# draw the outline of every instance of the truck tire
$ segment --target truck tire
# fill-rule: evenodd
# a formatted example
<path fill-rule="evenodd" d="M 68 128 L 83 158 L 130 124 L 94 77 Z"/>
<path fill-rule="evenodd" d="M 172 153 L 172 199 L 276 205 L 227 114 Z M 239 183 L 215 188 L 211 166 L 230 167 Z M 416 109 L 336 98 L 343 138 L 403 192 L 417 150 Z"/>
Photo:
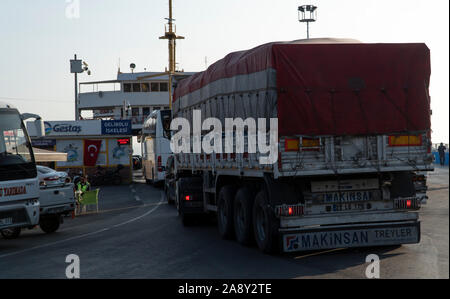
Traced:
<path fill-rule="evenodd" d="M 1 230 L 1 234 L 4 239 L 9 240 L 16 239 L 20 236 L 21 232 L 21 228 L 8 228 L 10 229 L 5 229 Z"/>
<path fill-rule="evenodd" d="M 45 217 L 41 219 L 39 224 L 41 229 L 46 233 L 49 234 L 56 232 L 59 228 L 60 224 L 60 219 L 59 215 L 57 216 L 53 216 Z"/>
<path fill-rule="evenodd" d="M 167 186 L 165 182 L 164 187 L 164 193 L 166 197 L 167 203 L 170 205 L 174 205 L 175 201 L 170 197 L 170 192 L 169 188 L 171 188 Z"/>
<path fill-rule="evenodd" d="M 195 219 L 198 214 L 185 213 L 185 208 L 182 202 L 182 197 L 183 191 L 188 191 L 192 189 L 194 185 L 199 183 L 199 178 L 190 177 L 188 178 L 180 178 L 175 184 L 176 191 L 175 196 L 175 201 L 178 213 L 182 221 L 183 226 L 191 226 L 195 221 Z"/>
<path fill-rule="evenodd" d="M 250 245 L 254 239 L 253 230 L 253 223 L 252 219 L 253 211 L 253 205 L 254 197 L 252 192 L 248 187 L 243 187 L 238 190 L 235 197 L 234 202 L 234 225 L 236 238 L 239 243 L 245 245 Z"/>
<path fill-rule="evenodd" d="M 234 237 L 234 219 L 233 214 L 234 207 L 233 203 L 235 194 L 235 187 L 228 185 L 223 187 L 222 187 L 219 193 L 217 205 L 217 218 L 218 228 L 220 236 L 224 239 L 230 239 Z"/>
<path fill-rule="evenodd" d="M 278 233 L 279 223 L 270 209 L 269 204 L 268 197 L 265 191 L 261 191 L 256 195 L 253 207 L 253 220 L 254 236 L 257 244 L 260 250 L 265 253 L 275 253 L 279 252 L 280 245 L 279 242 L 279 235 Z"/>

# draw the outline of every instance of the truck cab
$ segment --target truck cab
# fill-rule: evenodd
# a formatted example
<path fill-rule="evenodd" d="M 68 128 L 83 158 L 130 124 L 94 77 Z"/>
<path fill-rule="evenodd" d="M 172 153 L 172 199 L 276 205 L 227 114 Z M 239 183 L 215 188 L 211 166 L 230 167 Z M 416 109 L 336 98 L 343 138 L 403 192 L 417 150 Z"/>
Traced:
<path fill-rule="evenodd" d="M 33 115 L 21 115 L 17 109 L 8 104 L 0 103 L 0 231 L 7 229 L 12 229 L 12 235 L 16 234 L 17 230 L 24 227 L 33 227 L 39 223 L 39 187 L 36 166 L 33 152 L 28 134 L 23 122 L 24 119 L 31 117 L 36 118 L 36 125 L 39 129 L 38 132 L 42 132 L 43 126 L 42 122 L 39 116 Z"/>

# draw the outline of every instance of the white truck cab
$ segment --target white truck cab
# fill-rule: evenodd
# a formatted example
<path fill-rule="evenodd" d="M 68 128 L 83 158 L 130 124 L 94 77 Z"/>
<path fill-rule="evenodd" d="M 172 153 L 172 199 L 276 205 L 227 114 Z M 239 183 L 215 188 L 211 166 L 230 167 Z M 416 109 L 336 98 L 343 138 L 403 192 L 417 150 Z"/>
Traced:
<path fill-rule="evenodd" d="M 8 104 L 0 102 L 0 232 L 9 229 L 12 235 L 8 234 L 4 235 L 6 237 L 12 237 L 24 227 L 31 227 L 39 223 L 39 186 L 35 161 L 30 139 L 23 121 L 29 118 L 35 118 L 36 129 L 39 135 L 43 135 L 43 124 L 41 119 L 38 115 L 28 114 L 21 115 L 16 108 Z"/>

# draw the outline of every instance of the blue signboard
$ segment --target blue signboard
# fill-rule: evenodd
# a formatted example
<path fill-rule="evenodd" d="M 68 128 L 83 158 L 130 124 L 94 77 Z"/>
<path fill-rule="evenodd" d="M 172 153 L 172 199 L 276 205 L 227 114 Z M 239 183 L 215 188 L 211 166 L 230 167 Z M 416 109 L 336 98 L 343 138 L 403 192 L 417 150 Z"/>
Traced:
<path fill-rule="evenodd" d="M 132 135 L 132 127 L 131 120 L 102 120 L 101 125 L 102 136 L 103 135 Z"/>

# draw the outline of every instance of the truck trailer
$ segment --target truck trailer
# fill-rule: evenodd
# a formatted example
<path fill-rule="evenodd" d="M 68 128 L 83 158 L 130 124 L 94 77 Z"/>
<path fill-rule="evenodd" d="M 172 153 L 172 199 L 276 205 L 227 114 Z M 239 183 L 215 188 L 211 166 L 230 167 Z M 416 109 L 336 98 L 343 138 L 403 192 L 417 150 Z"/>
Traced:
<path fill-rule="evenodd" d="M 418 212 L 426 194 L 416 190 L 416 180 L 422 180 L 425 173 L 432 170 L 429 81 L 430 77 L 430 52 L 425 44 L 367 44 L 352 40 L 330 39 L 311 39 L 297 41 L 268 43 L 249 50 L 231 53 L 205 70 L 176 83 L 173 98 L 173 121 L 178 118 L 186 119 L 193 131 L 183 137 L 188 141 L 188 150 L 177 152 L 167 161 L 165 190 L 169 201 L 174 201 L 184 224 L 189 224 L 200 214 L 216 214 L 219 233 L 224 238 L 236 238 L 238 242 L 247 245 L 255 242 L 263 252 L 287 252 L 336 248 L 379 246 L 420 243 L 420 221 Z M 220 137 L 226 143 L 225 123 L 227 119 L 266 119 L 266 127 L 262 129 L 269 141 L 270 120 L 277 120 L 276 142 L 277 160 L 270 164 L 260 164 L 263 152 L 250 150 L 249 142 L 251 134 L 246 129 L 244 152 L 219 151 L 207 152 L 195 148 L 196 139 L 204 140 L 209 132 L 205 127 L 198 129 L 199 114 L 202 122 L 209 118 L 218 119 L 222 126 Z M 237 142 L 238 134 L 232 134 L 233 142 Z M 179 133 L 175 127 L 171 133 Z"/>

